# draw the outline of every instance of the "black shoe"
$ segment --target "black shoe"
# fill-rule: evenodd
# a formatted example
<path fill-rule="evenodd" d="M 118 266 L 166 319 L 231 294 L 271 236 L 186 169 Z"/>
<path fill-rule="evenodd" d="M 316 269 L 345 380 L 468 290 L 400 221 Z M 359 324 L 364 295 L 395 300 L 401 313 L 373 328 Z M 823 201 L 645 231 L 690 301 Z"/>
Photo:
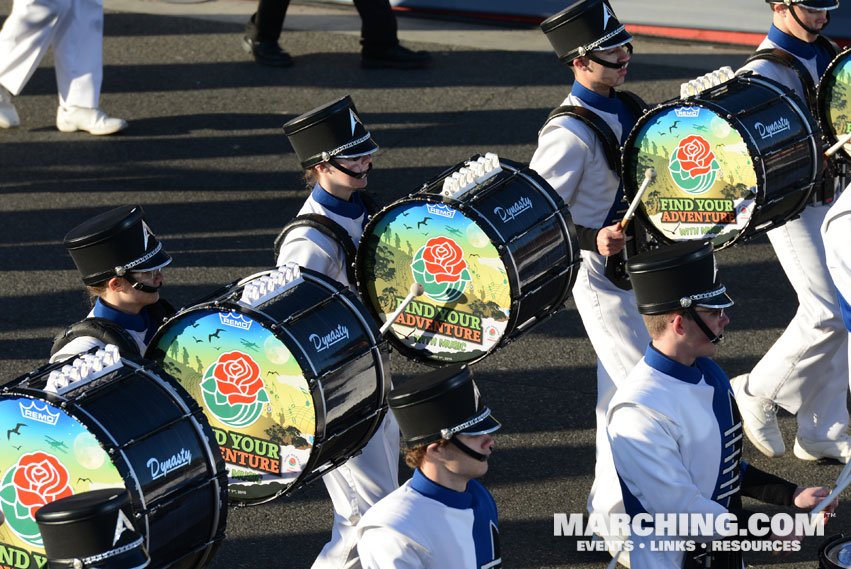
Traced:
<path fill-rule="evenodd" d="M 276 67 L 290 67 L 294 64 L 293 60 L 289 54 L 282 50 L 277 41 L 256 41 L 244 35 L 243 42 L 243 48 L 247 53 L 251 53 L 258 64 Z"/>
<path fill-rule="evenodd" d="M 425 51 L 413 51 L 400 45 L 377 50 L 363 50 L 361 58 L 362 67 L 369 68 L 416 69 L 426 67 L 431 62 L 431 55 Z"/>

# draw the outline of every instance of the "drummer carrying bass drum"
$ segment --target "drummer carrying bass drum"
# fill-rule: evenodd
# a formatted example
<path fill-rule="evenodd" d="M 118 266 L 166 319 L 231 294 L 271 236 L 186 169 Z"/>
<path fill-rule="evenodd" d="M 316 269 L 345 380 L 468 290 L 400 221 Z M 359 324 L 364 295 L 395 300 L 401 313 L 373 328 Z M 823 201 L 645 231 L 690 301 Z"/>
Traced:
<path fill-rule="evenodd" d="M 847 332 L 842 320 L 836 294 L 828 272 L 820 228 L 837 190 L 829 176 L 824 184 L 817 183 L 812 202 L 798 218 L 768 232 L 774 250 L 798 297 L 799 307 L 794 317 L 780 337 L 749 374 L 737 376 L 732 381 L 748 438 L 764 454 L 771 457 L 783 455 L 785 445 L 776 420 L 777 405 L 797 415 L 798 428 L 794 446 L 794 456 L 804 460 L 831 458 L 846 463 L 851 455 L 851 444 L 846 433 L 849 417 L 846 404 L 849 376 Z M 830 11 L 840 6 L 838 0 L 767 0 L 771 6 L 773 23 L 766 38 L 740 72 L 749 70 L 779 82 L 795 91 L 814 113 L 814 86 L 838 51 L 834 43 L 819 33 L 829 22 Z"/>
<path fill-rule="evenodd" d="M 275 244 L 278 266 L 290 261 L 317 271 L 354 289 L 351 267 L 356 249 L 369 216 L 364 194 L 360 190 L 367 186 L 367 176 L 372 167 L 372 154 L 379 148 L 360 119 L 352 99 L 347 96 L 308 112 L 286 123 L 284 130 L 298 157 L 312 191 L 295 220 L 285 227 Z M 365 512 L 379 500 L 397 488 L 400 446 L 399 426 L 389 412 L 376 433 L 359 454 L 322 477 L 334 505 L 334 519 L 331 538 L 312 565 L 314 569 L 359 567 L 356 526 Z"/>
<path fill-rule="evenodd" d="M 530 164 L 559 194 L 568 205 L 579 236 L 582 260 L 573 293 L 578 311 L 597 355 L 596 456 L 595 479 L 588 501 L 588 511 L 603 516 L 624 510 L 618 487 L 601 487 L 599 481 L 613 479 L 614 469 L 605 424 L 605 414 L 609 401 L 630 370 L 639 362 L 650 340 L 637 309 L 633 292 L 622 282 L 614 283 L 606 274 L 606 256 L 620 257 L 627 239 L 618 224 L 626 210 L 619 170 L 620 148 L 645 105 L 633 94 L 614 90 L 624 82 L 632 52 L 631 36 L 618 21 L 610 5 L 603 0 L 581 0 L 543 22 L 541 26 L 562 62 L 571 66 L 575 80 L 570 94 L 551 115 L 539 133 L 538 146 Z"/>
<path fill-rule="evenodd" d="M 55 339 L 51 352 L 50 362 L 58 361 L 106 344 L 116 344 L 121 352 L 137 356 L 141 355 L 163 321 L 174 312 L 174 308 L 158 294 L 163 282 L 162 268 L 169 264 L 172 260 L 145 221 L 142 206 L 120 206 L 81 223 L 68 233 L 63 242 L 81 275 L 94 304 L 86 319 L 72 324 Z"/>

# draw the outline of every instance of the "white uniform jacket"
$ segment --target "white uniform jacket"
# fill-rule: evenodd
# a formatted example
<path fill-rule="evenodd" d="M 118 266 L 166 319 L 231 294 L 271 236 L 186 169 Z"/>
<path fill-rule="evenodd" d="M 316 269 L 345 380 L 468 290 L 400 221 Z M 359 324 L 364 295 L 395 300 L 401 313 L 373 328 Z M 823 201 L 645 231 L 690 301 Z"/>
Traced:
<path fill-rule="evenodd" d="M 851 193 L 847 187 L 827 213 L 821 229 L 826 255 L 827 266 L 837 291 L 841 313 L 847 329 L 851 331 L 851 285 L 851 255 L 848 250 L 848 244 L 851 239 Z"/>
<path fill-rule="evenodd" d="M 316 229 L 301 227 L 289 232 L 280 250 L 277 262 L 278 267 L 289 261 L 319 272 L 353 289 L 355 283 L 350 283 L 346 271 L 345 249 L 333 239 Z M 297 215 L 312 213 L 324 216 L 340 225 L 351 237 L 356 248 L 369 217 L 358 192 L 354 193 L 350 202 L 346 202 L 325 191 L 317 184 Z"/>
<path fill-rule="evenodd" d="M 495 569 L 501 567 L 497 509 L 491 494 L 476 480 L 469 481 L 465 492 L 457 492 L 434 483 L 417 470 L 412 478 L 369 510 L 358 525 L 359 535 L 358 549 L 363 567 L 367 569 Z"/>
<path fill-rule="evenodd" d="M 598 477 L 611 478 L 614 471 L 605 430 L 605 412 L 612 395 L 641 357 L 650 339 L 636 305 L 633 292 L 619 289 L 605 275 L 606 257 L 595 251 L 581 249 L 582 260 L 573 293 L 576 306 L 597 356 L 597 402 L 596 473 L 588 504 L 589 511 L 605 514 L 622 510 L 620 494 L 617 487 L 598 487 Z M 530 164 L 558 193 L 569 207 L 574 223 L 589 228 L 600 228 L 612 222 L 610 214 L 618 199 L 619 177 L 608 165 L 602 143 L 594 132 L 580 119 L 563 116 L 548 122 L 539 134 L 538 145 Z M 599 96 L 575 81 L 571 94 L 562 103 L 588 108 L 605 121 L 620 140 L 626 135 L 618 113 L 624 114 L 625 108 L 618 99 Z"/>

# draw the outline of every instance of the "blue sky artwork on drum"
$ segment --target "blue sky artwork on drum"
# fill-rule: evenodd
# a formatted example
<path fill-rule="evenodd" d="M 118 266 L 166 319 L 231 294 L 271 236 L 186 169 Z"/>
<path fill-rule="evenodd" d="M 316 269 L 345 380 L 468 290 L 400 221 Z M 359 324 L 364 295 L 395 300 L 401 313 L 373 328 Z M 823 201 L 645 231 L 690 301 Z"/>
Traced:
<path fill-rule="evenodd" d="M 733 238 L 747 225 L 751 218 L 757 181 L 751 157 L 742 136 L 722 117 L 707 108 L 673 104 L 655 109 L 632 135 L 633 143 L 625 173 L 639 186 L 647 168 L 653 167 L 657 173 L 642 199 L 643 210 L 651 223 L 662 235 L 671 240 L 712 239 L 716 247 Z"/>
<path fill-rule="evenodd" d="M 842 135 L 851 133 L 851 48 L 848 48 L 835 58 L 828 68 L 819 85 L 818 92 L 820 121 L 823 128 L 830 139 L 831 144 L 835 143 Z M 843 145 L 843 152 L 847 160 L 851 160 L 851 142 Z"/>
<path fill-rule="evenodd" d="M 383 210 L 362 240 L 364 251 L 362 272 L 371 277 L 365 288 L 364 300 L 386 321 L 406 295 L 414 281 L 424 285 L 425 293 L 414 300 L 396 320 L 391 329 L 397 340 L 412 354 L 422 359 L 443 362 L 464 362 L 477 358 L 495 347 L 505 332 L 510 310 L 510 288 L 504 265 L 496 249 L 482 229 L 460 210 L 441 204 L 412 198 Z"/>
<path fill-rule="evenodd" d="M 294 481 L 301 474 L 310 455 L 314 440 L 316 413 L 308 384 L 299 365 L 283 342 L 259 322 L 244 314 L 201 307 L 189 310 L 169 321 L 161 332 L 156 346 L 148 351 L 187 391 L 202 406 L 212 428 L 227 466 L 229 477 L 229 496 L 249 501 L 273 496 Z"/>
<path fill-rule="evenodd" d="M 43 505 L 67 496 L 96 489 L 113 487 L 124 488 L 124 481 L 96 438 L 79 421 L 45 401 L 21 397 L 0 397 L 0 415 L 3 419 L 4 444 L 0 450 L 0 508 L 6 519 L 0 527 L 0 559 L 14 559 L 14 563 L 6 563 L 15 567 L 34 569 L 42 567 L 45 561 L 42 541 L 33 513 Z"/>

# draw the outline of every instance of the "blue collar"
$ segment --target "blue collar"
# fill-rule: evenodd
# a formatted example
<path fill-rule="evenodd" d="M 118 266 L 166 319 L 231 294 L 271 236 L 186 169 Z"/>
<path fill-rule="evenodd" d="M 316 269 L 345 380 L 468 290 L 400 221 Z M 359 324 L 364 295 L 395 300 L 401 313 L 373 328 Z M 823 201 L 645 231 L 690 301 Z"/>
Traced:
<path fill-rule="evenodd" d="M 456 509 L 468 509 L 472 507 L 473 497 L 469 491 L 459 492 L 447 488 L 428 479 L 418 468 L 414 473 L 411 483 L 411 487 L 422 495 L 435 500 L 449 507 Z"/>
<path fill-rule="evenodd" d="M 316 202 L 334 214 L 352 219 L 357 219 L 366 213 L 366 209 L 362 201 L 359 190 L 353 193 L 350 201 L 344 201 L 334 196 L 325 190 L 317 183 L 312 191 L 311 197 Z"/>
<path fill-rule="evenodd" d="M 578 98 L 587 104 L 601 111 L 612 114 L 617 114 L 620 109 L 621 101 L 615 96 L 613 90 L 610 96 L 605 97 L 589 89 L 577 81 L 574 81 L 571 94 Z"/>
<path fill-rule="evenodd" d="M 105 304 L 98 298 L 93 309 L 93 316 L 107 319 L 121 326 L 125 329 L 139 332 L 144 331 L 148 328 L 147 308 L 143 308 L 138 314 L 129 314 L 118 310 Z"/>
<path fill-rule="evenodd" d="M 802 59 L 809 60 L 816 56 L 817 52 L 814 45 L 801 40 L 795 37 L 788 35 L 772 25 L 768 33 L 768 39 L 784 50 Z"/>
<path fill-rule="evenodd" d="M 646 363 L 652 368 L 672 377 L 688 383 L 696 384 L 700 381 L 704 374 L 697 366 L 687 366 L 668 357 L 657 350 L 651 343 L 646 350 L 644 358 Z"/>

